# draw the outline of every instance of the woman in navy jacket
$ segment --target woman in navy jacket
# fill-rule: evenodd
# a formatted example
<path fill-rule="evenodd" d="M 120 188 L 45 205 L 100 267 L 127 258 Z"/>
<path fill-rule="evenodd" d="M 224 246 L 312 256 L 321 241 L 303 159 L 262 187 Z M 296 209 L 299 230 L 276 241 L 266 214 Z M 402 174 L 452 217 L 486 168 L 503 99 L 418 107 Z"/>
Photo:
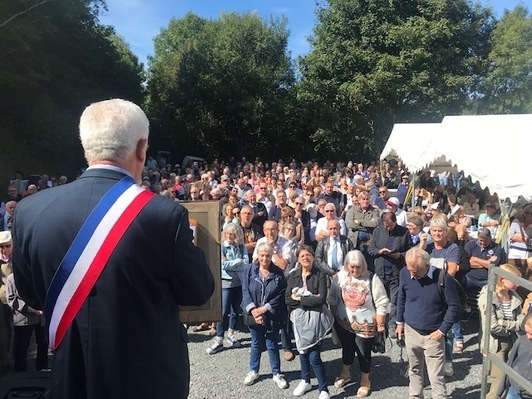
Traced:
<path fill-rule="evenodd" d="M 267 243 L 262 243 L 257 246 L 258 259 L 245 269 L 242 280 L 242 292 L 243 298 L 242 307 L 247 317 L 251 338 L 250 370 L 244 380 L 244 385 L 252 385 L 258 377 L 261 354 L 265 346 L 267 350 L 274 382 L 282 389 L 288 388 L 288 384 L 280 373 L 280 359 L 278 346 L 279 330 L 284 319 L 285 305 L 284 297 L 286 286 L 286 282 L 283 271 L 272 263 L 273 247 Z"/>

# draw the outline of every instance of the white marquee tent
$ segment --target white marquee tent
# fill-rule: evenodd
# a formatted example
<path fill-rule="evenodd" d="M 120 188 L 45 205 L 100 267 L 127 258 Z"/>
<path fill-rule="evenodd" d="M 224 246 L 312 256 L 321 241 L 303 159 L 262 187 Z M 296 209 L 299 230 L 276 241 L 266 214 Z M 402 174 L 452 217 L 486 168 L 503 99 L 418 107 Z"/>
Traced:
<path fill-rule="evenodd" d="M 381 160 L 393 155 L 401 159 L 411 172 L 416 173 L 432 165 L 443 157 L 459 170 L 463 170 L 466 176 L 470 175 L 473 181 L 479 181 L 482 187 L 488 187 L 492 193 L 497 193 L 501 200 L 509 199 L 513 204 L 521 196 L 528 200 L 532 199 L 532 179 L 529 175 L 531 171 L 530 161 L 532 157 L 530 149 L 532 142 L 532 114 L 513 115 L 453 116 L 446 116 L 441 123 L 405 124 L 396 124 L 384 149 L 380 156 Z"/>

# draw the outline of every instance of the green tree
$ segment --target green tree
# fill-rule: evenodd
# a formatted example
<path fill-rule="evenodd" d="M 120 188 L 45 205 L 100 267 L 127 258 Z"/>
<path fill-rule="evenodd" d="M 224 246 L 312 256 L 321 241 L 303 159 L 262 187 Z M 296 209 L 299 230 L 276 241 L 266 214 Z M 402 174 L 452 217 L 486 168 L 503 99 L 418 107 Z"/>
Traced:
<path fill-rule="evenodd" d="M 532 113 L 532 17 L 525 6 L 520 5 L 511 11 L 506 10 L 503 16 L 494 29 L 491 36 L 491 50 L 487 59 L 486 67 L 487 71 L 479 86 L 478 100 L 476 104 L 476 112 L 481 113 L 505 114 L 512 113 Z"/>
<path fill-rule="evenodd" d="M 286 50 L 288 34 L 285 19 L 265 21 L 255 14 L 223 13 L 217 20 L 205 20 L 191 13 L 180 19 L 173 19 L 155 40 L 155 55 L 150 61 L 148 76 L 148 109 L 158 132 L 159 139 L 169 147 L 184 152 L 200 152 L 203 156 L 260 155 L 267 151 L 275 153 L 286 153 L 290 140 L 286 140 L 288 103 L 293 95 L 294 77 L 290 59 Z"/>
<path fill-rule="evenodd" d="M 30 172 L 66 173 L 72 175 L 85 165 L 77 136 L 79 116 L 84 108 L 92 102 L 113 97 L 123 97 L 139 103 L 143 102 L 142 82 L 144 78 L 142 66 L 121 38 L 115 36 L 113 28 L 99 24 L 98 15 L 106 2 L 99 0 L 85 0 L 75 1 L 65 0 L 35 1 L 4 0 L 0 7 L 0 100 L 3 108 L 0 117 L 0 130 L 2 141 L 0 148 L 0 176 L 7 176 L 17 168 Z"/>
<path fill-rule="evenodd" d="M 318 21 L 311 39 L 312 51 L 299 61 L 302 78 L 298 88 L 298 96 L 314 117 L 311 137 L 317 150 L 341 158 L 373 159 L 382 148 L 395 122 L 438 121 L 446 114 L 459 113 L 464 104 L 476 73 L 475 58 L 485 42 L 481 33 L 490 28 L 490 11 L 477 7 L 471 7 L 466 0 L 330 0 L 322 3 L 317 12 Z"/>

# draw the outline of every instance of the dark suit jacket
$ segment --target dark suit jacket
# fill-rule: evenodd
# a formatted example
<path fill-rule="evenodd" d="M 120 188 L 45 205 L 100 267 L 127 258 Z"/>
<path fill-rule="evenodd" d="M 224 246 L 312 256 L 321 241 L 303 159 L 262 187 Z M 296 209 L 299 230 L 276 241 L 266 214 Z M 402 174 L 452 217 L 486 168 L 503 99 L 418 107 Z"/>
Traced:
<path fill-rule="evenodd" d="M 413 246 L 411 237 L 408 229 L 397 224 L 395 228 L 390 232 L 386 229 L 384 225 L 380 224 L 374 231 L 367 251 L 374 257 L 374 272 L 382 279 L 384 276 L 384 264 L 385 259 L 389 260 L 392 264 L 392 269 L 394 277 L 398 277 L 399 271 L 405 264 L 405 260 L 404 256 L 407 250 Z M 387 248 L 393 251 L 402 254 L 398 259 L 383 255 L 379 255 L 379 249 Z M 388 240 L 389 236 L 392 236 L 392 245 L 388 246 Z"/>
<path fill-rule="evenodd" d="M 67 332 L 56 353 L 52 381 L 52 398 L 187 398 L 189 390 L 189 364 L 185 330 L 179 319 L 179 305 L 200 305 L 208 300 L 214 290 L 214 281 L 202 251 L 193 245 L 187 211 L 181 206 L 157 196 L 148 203 L 132 223 L 117 246 L 97 282 Z M 22 298 L 32 307 L 43 310 L 47 290 L 58 266 L 87 217 L 106 192 L 124 176 L 121 172 L 103 169 L 87 170 L 77 181 L 29 196 L 19 203 L 15 215 L 13 266 L 18 289 Z"/>
<path fill-rule="evenodd" d="M 327 262 L 328 260 L 328 253 L 330 246 L 330 239 L 327 237 L 318 242 L 317 247 L 315 252 L 317 264 L 320 269 L 329 275 L 335 274 L 336 270 L 333 270 Z M 354 245 L 350 239 L 343 235 L 340 235 L 340 248 L 343 255 L 343 259 L 345 259 L 345 255 L 350 251 L 355 249 Z"/>

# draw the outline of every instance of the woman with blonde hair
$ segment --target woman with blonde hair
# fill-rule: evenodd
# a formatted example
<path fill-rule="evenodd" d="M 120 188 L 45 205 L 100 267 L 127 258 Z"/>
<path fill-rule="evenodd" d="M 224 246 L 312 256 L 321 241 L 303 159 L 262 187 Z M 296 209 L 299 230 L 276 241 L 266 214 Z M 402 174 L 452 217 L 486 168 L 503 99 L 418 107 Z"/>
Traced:
<path fill-rule="evenodd" d="M 281 218 L 279 222 L 279 230 L 282 231 L 285 223 L 290 222 L 295 223 L 296 229 L 292 237 L 294 242 L 300 244 L 304 244 L 304 235 L 302 223 L 295 219 L 295 212 L 290 206 L 286 206 L 281 209 Z"/>
<path fill-rule="evenodd" d="M 507 361 L 509 351 L 512 347 L 513 343 L 517 337 L 516 333 L 522 329 L 522 324 L 524 317 L 522 310 L 522 299 L 517 295 L 515 291 L 518 285 L 509 279 L 498 275 L 492 299 L 492 316 L 490 322 L 490 331 L 488 345 L 488 349 L 503 361 Z M 480 349 L 484 347 L 482 329 L 486 321 L 486 312 L 488 301 L 488 286 L 484 286 L 480 292 L 478 303 L 480 315 Z M 493 365 L 490 373 L 491 381 L 491 386 L 486 398 L 491 399 L 495 399 L 498 386 L 504 375 L 501 370 Z M 520 270 L 514 265 L 508 263 L 500 266 L 501 269 L 517 276 L 521 276 Z"/>
<path fill-rule="evenodd" d="M 216 335 L 212 344 L 207 350 L 208 355 L 212 355 L 223 349 L 223 344 L 224 332 L 227 331 L 227 344 L 232 348 L 237 348 L 241 346 L 240 342 L 235 338 L 234 333 L 242 299 L 242 274 L 244 270 L 249 264 L 247 250 L 244 244 L 244 239 L 242 229 L 237 224 L 229 223 L 224 229 L 222 233 L 223 240 L 221 246 L 221 276 L 222 298 L 222 321 L 216 324 Z"/>
<path fill-rule="evenodd" d="M 339 271 L 330 288 L 329 301 L 335 320 L 334 327 L 342 345 L 342 371 L 336 379 L 334 385 L 338 388 L 343 386 L 351 380 L 350 369 L 356 354 L 361 372 L 360 385 L 357 393 L 357 397 L 365 397 L 369 395 L 371 388 L 370 378 L 371 360 L 371 350 L 377 333 L 385 332 L 385 321 L 389 303 L 385 288 L 378 276 L 368 271 L 364 255 L 358 250 L 348 251 L 345 257 L 343 269 Z"/>

